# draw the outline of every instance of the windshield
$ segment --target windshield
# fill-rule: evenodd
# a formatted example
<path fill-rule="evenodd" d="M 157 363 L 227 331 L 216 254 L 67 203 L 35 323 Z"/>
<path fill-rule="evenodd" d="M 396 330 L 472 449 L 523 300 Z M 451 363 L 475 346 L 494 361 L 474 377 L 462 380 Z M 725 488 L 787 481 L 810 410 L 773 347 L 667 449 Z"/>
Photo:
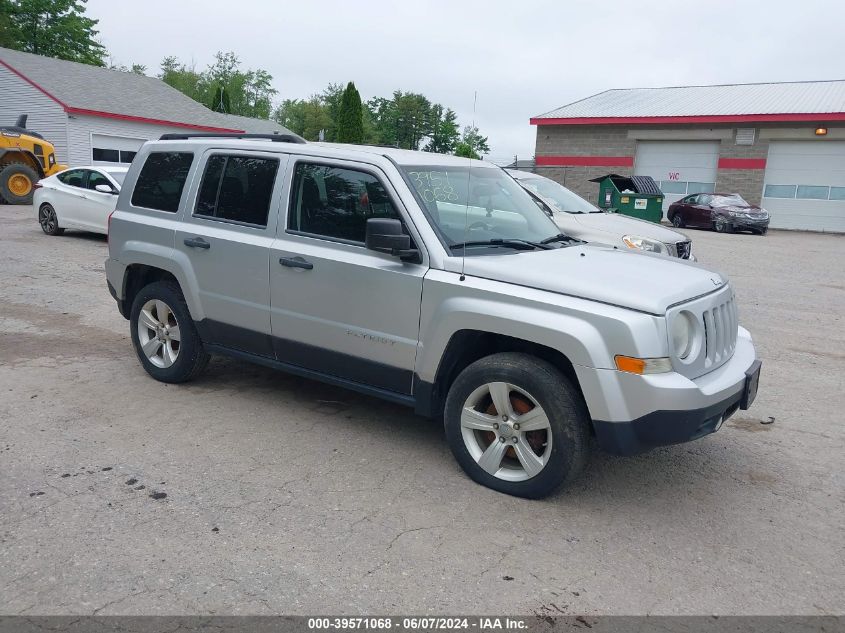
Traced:
<path fill-rule="evenodd" d="M 556 225 L 537 205 L 526 191 L 501 169 L 481 166 L 466 167 L 449 165 L 437 166 L 402 166 L 402 168 L 420 201 L 448 246 L 470 242 L 486 242 L 492 240 L 519 240 L 537 243 L 556 237 L 560 232 Z"/>
<path fill-rule="evenodd" d="M 123 184 L 126 173 L 125 171 L 117 171 L 105 170 L 119 185 Z"/>
<path fill-rule="evenodd" d="M 733 194 L 726 196 L 714 196 L 710 203 L 713 206 L 720 207 L 737 206 L 747 207 L 751 205 L 738 194 Z"/>
<path fill-rule="evenodd" d="M 554 211 L 570 213 L 602 213 L 602 211 L 573 192 L 554 181 L 543 177 L 534 177 L 532 178 L 518 179 L 519 183 L 528 190 L 540 196 L 553 207 Z"/>

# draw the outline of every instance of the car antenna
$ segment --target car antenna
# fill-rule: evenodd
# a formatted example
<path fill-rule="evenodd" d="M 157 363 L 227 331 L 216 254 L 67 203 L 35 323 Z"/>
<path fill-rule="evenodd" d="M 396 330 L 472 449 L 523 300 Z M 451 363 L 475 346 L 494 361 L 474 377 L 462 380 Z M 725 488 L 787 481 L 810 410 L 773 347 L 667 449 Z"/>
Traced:
<path fill-rule="evenodd" d="M 469 200 L 471 192 L 471 183 L 472 157 L 468 157 L 469 162 L 467 188 L 467 194 L 465 208 L 465 223 L 462 244 L 462 250 L 461 273 L 459 279 L 461 282 L 465 281 L 465 264 L 466 248 L 468 225 L 468 216 Z M 472 127 L 473 131 L 475 127 L 476 108 L 477 102 L 477 89 L 474 93 L 473 108 Z"/>

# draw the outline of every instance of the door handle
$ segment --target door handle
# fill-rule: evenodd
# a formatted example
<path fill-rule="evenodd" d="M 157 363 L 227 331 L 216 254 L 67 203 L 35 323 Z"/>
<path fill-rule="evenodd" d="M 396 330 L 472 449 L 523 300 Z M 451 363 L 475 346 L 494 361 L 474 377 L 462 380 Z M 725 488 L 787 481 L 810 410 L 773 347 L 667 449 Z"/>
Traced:
<path fill-rule="evenodd" d="M 186 246 L 194 248 L 208 249 L 212 246 L 208 242 L 201 238 L 197 237 L 198 238 L 188 238 L 184 239 L 184 243 Z"/>
<path fill-rule="evenodd" d="M 307 270 L 313 269 L 313 264 L 300 257 L 296 256 L 298 257 L 288 258 L 282 257 L 279 261 L 282 266 L 294 268 L 299 268 Z"/>

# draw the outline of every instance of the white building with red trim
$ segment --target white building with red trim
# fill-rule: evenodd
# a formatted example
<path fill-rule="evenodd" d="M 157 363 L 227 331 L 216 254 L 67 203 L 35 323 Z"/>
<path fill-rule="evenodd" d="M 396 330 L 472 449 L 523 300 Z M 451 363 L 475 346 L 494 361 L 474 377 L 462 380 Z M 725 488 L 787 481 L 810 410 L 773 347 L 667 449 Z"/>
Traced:
<path fill-rule="evenodd" d="M 650 176 L 659 183 L 666 196 L 665 208 L 675 200 L 705 192 L 736 192 L 770 211 L 772 228 L 845 232 L 845 80 L 827 81 L 609 90 L 531 118 L 530 123 L 536 126 L 536 171 L 556 180 L 595 202 L 599 186 L 589 180 L 608 173 Z"/>
<path fill-rule="evenodd" d="M 0 124 L 13 125 L 19 114 L 28 114 L 27 127 L 41 134 L 56 147 L 57 160 L 70 165 L 97 164 L 110 165 L 130 162 L 134 154 L 144 141 L 157 138 L 166 133 L 193 131 L 219 132 L 290 133 L 287 129 L 273 121 L 216 113 L 156 78 L 0 48 Z"/>

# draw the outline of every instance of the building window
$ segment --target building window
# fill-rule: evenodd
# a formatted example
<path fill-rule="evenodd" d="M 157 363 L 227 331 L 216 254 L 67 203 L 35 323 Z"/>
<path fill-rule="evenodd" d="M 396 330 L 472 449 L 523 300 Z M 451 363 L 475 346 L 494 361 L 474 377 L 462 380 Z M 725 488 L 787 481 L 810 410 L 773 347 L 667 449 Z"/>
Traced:
<path fill-rule="evenodd" d="M 146 208 L 174 213 L 178 210 L 181 196 L 193 158 L 193 153 L 187 152 L 153 152 L 148 155 L 136 182 L 131 201 L 132 206 Z"/>
<path fill-rule="evenodd" d="M 689 182 L 688 185 L 687 192 L 691 194 L 694 193 L 715 193 L 715 183 L 693 182 Z"/>
<path fill-rule="evenodd" d="M 764 197 L 775 198 L 795 198 L 796 186 L 794 185 L 766 185 L 764 191 Z"/>
<path fill-rule="evenodd" d="M 661 191 L 665 194 L 680 194 L 682 195 L 687 193 L 687 181 L 662 181 L 660 184 Z"/>
<path fill-rule="evenodd" d="M 137 153 L 136 151 L 99 148 L 92 148 L 92 156 L 94 161 L 118 163 L 131 163 Z"/>
<path fill-rule="evenodd" d="M 796 197 L 800 199 L 808 199 L 827 200 L 829 196 L 829 187 L 825 186 L 799 185 L 798 184 Z"/>
<path fill-rule="evenodd" d="M 117 163 L 120 162 L 119 150 L 113 149 L 93 148 L 92 152 L 94 161 L 111 162 Z"/>
<path fill-rule="evenodd" d="M 840 201 L 845 200 L 845 187 L 830 187 L 830 195 L 829 200 L 835 200 Z"/>

